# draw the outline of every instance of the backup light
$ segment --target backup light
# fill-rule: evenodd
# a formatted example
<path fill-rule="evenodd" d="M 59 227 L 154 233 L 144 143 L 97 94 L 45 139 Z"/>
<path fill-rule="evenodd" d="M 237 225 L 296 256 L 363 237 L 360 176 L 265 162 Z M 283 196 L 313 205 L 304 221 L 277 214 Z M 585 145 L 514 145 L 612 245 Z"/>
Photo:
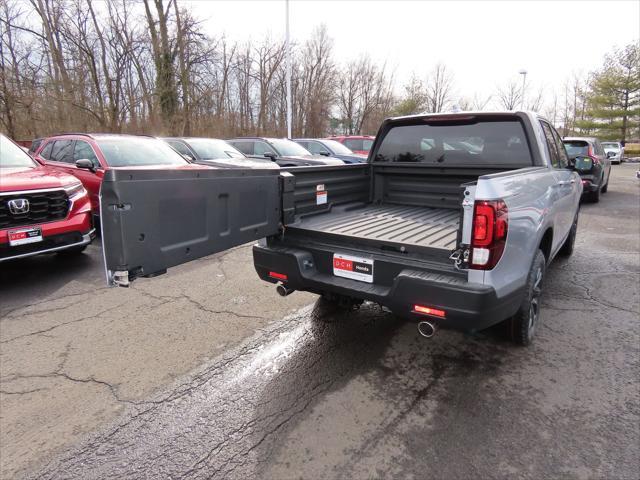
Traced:
<path fill-rule="evenodd" d="M 508 208 L 503 200 L 493 200 L 489 201 L 475 201 L 472 229 L 472 238 L 471 245 L 472 249 L 470 267 L 474 269 L 487 270 L 491 269 L 499 262 L 504 250 L 508 229 Z"/>

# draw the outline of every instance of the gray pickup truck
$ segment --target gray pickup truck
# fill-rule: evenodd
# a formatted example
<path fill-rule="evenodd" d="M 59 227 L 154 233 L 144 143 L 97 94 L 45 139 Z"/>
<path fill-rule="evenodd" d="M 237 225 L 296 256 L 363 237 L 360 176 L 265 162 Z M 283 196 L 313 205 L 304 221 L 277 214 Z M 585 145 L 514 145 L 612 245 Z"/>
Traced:
<path fill-rule="evenodd" d="M 399 315 L 418 320 L 420 334 L 430 337 L 438 327 L 477 331 L 503 321 L 509 321 L 514 342 L 524 345 L 531 343 L 539 318 L 540 298 L 545 269 L 557 254 L 571 255 L 574 246 L 582 185 L 567 156 L 562 140 L 551 124 L 533 112 L 487 112 L 424 115 L 387 119 L 381 126 L 366 164 L 302 167 L 278 170 L 113 170 L 106 172 L 100 193 L 105 266 L 109 284 L 126 286 L 137 277 L 150 277 L 166 272 L 167 268 L 258 239 L 253 251 L 255 268 L 261 279 L 274 283 L 282 296 L 299 289 L 320 294 L 328 301 L 353 306 L 365 300 L 377 302 Z"/>

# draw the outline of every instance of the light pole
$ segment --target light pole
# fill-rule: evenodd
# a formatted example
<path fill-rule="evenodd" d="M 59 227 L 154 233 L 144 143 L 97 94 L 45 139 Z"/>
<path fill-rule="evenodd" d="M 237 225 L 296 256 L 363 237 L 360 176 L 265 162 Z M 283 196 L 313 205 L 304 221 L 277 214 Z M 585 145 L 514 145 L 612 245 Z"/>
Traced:
<path fill-rule="evenodd" d="M 525 69 L 521 69 L 519 72 L 523 77 L 522 85 L 521 100 L 521 109 L 525 110 L 524 109 L 525 90 L 526 80 L 527 71 Z"/>
<path fill-rule="evenodd" d="M 286 61 L 286 96 L 287 118 L 287 138 L 292 139 L 292 110 L 291 87 L 291 62 L 289 22 L 289 0 L 285 0 L 286 6 L 286 30 L 285 45 L 286 53 L 285 51 Z"/>

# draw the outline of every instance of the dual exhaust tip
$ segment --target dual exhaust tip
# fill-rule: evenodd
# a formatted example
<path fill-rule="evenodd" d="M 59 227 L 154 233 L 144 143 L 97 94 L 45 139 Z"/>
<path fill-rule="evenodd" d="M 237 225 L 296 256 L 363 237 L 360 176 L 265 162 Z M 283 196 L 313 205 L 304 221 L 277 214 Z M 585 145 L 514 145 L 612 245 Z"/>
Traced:
<path fill-rule="evenodd" d="M 437 328 L 436 324 L 428 321 L 422 321 L 418 323 L 418 330 L 420 335 L 426 338 L 431 338 L 435 335 Z M 276 291 L 280 296 L 285 297 L 289 295 L 296 290 L 289 288 L 279 281 L 276 287 Z"/>

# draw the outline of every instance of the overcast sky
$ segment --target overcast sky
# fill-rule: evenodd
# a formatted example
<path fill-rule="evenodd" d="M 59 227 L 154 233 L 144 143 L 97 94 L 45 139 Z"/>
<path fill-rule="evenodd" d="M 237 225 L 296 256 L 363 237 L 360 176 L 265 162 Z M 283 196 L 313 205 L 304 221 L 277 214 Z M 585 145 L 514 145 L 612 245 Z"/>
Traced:
<path fill-rule="evenodd" d="M 381 63 L 385 61 L 395 70 L 396 90 L 415 72 L 423 77 L 438 61 L 444 62 L 455 74 L 456 91 L 460 95 L 472 97 L 474 93 L 491 94 L 497 86 L 519 76 L 518 70 L 526 69 L 532 85 L 545 86 L 547 91 L 560 88 L 565 78 L 573 72 L 587 72 L 600 66 L 604 54 L 616 46 L 622 46 L 640 38 L 640 1 L 493 1 L 363 1 L 342 1 L 290 0 L 290 22 L 292 39 L 300 43 L 307 38 L 314 26 L 325 23 L 334 42 L 335 58 L 345 62 L 365 52 Z M 284 39 L 285 25 L 285 0 L 280 0 L 197 0 L 187 2 L 198 17 L 205 19 L 211 34 L 223 34 L 236 40 L 258 39 L 267 34 Z"/>

